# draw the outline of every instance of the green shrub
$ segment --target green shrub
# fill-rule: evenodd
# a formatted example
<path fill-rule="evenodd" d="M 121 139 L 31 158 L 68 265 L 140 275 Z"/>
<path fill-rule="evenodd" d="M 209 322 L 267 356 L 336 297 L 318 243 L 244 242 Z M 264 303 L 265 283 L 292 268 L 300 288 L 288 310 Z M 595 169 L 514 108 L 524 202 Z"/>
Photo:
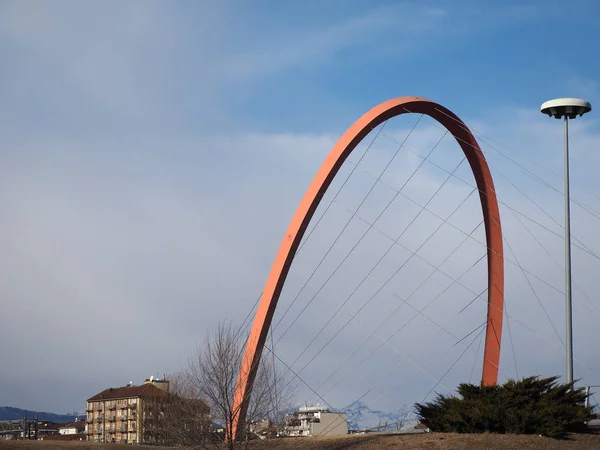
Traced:
<path fill-rule="evenodd" d="M 520 381 L 510 380 L 499 386 L 479 386 L 471 384 L 460 384 L 457 390 L 459 397 L 438 395 L 433 402 L 414 405 L 421 422 L 433 431 L 442 432 L 473 433 L 485 433 L 538 434 L 553 437 L 557 437 L 569 432 L 582 431 L 591 413 L 590 409 L 585 407 L 586 394 L 584 388 L 574 388 L 573 383 L 561 384 L 557 382 L 559 377 L 540 378 L 531 376 Z"/>

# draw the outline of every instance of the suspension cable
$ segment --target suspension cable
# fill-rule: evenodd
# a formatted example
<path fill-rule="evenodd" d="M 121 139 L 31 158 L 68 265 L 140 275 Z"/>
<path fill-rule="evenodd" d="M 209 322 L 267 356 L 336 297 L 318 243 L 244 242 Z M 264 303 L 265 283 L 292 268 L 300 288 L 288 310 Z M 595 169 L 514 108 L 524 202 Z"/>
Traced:
<path fill-rule="evenodd" d="M 477 132 L 478 140 L 486 145 L 531 176 L 535 179 L 564 197 L 564 193 L 537 175 L 532 172 L 523 165 L 519 163 L 509 156 L 487 141 L 487 138 L 481 132 Z M 457 122 L 462 129 L 466 131 L 470 131 L 463 122 L 436 107 L 435 109 L 449 118 Z M 533 164 L 557 177 L 562 176 L 548 169 L 533 161 Z M 588 190 L 581 187 L 576 187 L 580 190 L 587 193 L 600 200 L 600 196 Z"/>
<path fill-rule="evenodd" d="M 373 267 L 338 308 L 337 310 L 312 340 L 305 348 L 292 365 L 293 366 L 298 359 L 302 356 L 311 345 L 321 334 L 327 326 L 337 315 L 339 312 L 348 302 L 364 283 L 368 279 L 373 279 L 371 276 L 376 269 L 389 253 L 395 246 L 419 215 L 422 212 L 419 212 L 396 239 L 390 238 L 392 243 L 378 260 Z M 318 291 L 313 296 L 309 302 L 292 323 L 286 330 L 286 333 L 299 317 L 308 307 L 323 288 L 332 277 L 333 273 Z M 360 216 L 356 216 L 372 227 L 376 224 L 378 220 L 383 214 L 387 208 L 387 206 L 379 215 L 372 224 L 370 224 Z M 400 268 L 396 273 L 397 274 L 411 259 L 415 252 L 411 252 L 411 256 Z M 341 265 L 358 245 L 358 242 L 339 265 L 338 269 Z M 428 202 L 429 203 L 441 189 L 445 183 L 444 182 L 432 196 Z M 441 224 L 422 245 L 420 248 L 434 235 L 441 226 Z M 396 197 L 395 197 L 386 205 L 389 207 Z M 466 198 L 450 216 L 467 200 Z M 285 331 L 279 339 L 280 341 L 284 334 L 285 335 Z M 387 282 L 382 285 L 382 289 L 387 283 Z M 401 301 L 405 301 L 399 297 L 398 297 Z M 337 269 L 333 272 L 336 273 Z M 457 168 L 460 166 L 460 163 Z"/>
<path fill-rule="evenodd" d="M 529 228 L 521 219 L 520 217 L 513 213 L 514 217 L 519 223 L 527 232 L 542 249 L 556 266 L 561 270 L 564 270 L 561 265 L 546 247 Z M 595 303 L 591 299 L 581 287 L 574 280 L 573 283 L 574 287 L 578 289 L 583 296 L 593 305 Z"/>
<path fill-rule="evenodd" d="M 419 288 L 417 288 L 410 294 L 404 302 L 397 306 L 395 310 L 390 313 L 386 318 L 360 345 L 323 383 L 321 387 L 351 359 L 373 336 L 374 334 L 390 320 L 391 320 L 403 305 L 406 304 L 415 309 L 408 301 L 411 297 Z M 388 338 L 389 339 L 398 332 L 402 330 L 404 326 L 408 325 L 418 315 L 423 313 L 423 311 L 439 298 L 451 287 L 456 284 L 458 280 L 474 267 L 479 261 L 485 257 L 485 253 L 481 258 L 472 265 L 462 274 L 455 280 L 454 280 L 439 294 L 431 301 L 422 308 L 417 310 L 417 314 L 413 315 L 405 325 L 404 325 Z M 465 241 L 465 239 L 448 256 L 436 269 L 433 273 L 439 272 L 439 267 L 444 264 Z M 397 295 L 396 297 L 400 299 Z"/>
<path fill-rule="evenodd" d="M 564 236 L 562 236 L 546 227 L 538 223 L 534 220 L 520 212 L 515 210 L 505 203 L 498 199 L 498 203 L 503 205 L 508 208 L 512 209 L 519 214 L 526 218 L 530 220 L 554 234 L 564 240 Z M 465 131 L 469 131 L 463 123 L 457 119 L 448 115 L 448 114 L 441 110 L 436 107 L 436 110 L 450 118 L 458 122 L 460 127 Z M 600 256 L 589 250 L 578 245 L 573 246 L 584 251 L 594 257 L 600 260 Z M 454 135 L 453 135 L 456 140 L 465 144 L 477 150 L 478 147 L 463 139 Z M 489 144 L 485 144 L 504 156 L 510 159 L 510 158 Z M 477 152 L 475 154 L 478 158 L 486 160 L 481 153 L 481 155 Z M 432 122 L 432 125 L 438 128 L 442 128 L 437 124 Z M 395 141 L 387 135 L 382 135 L 385 137 L 393 141 Z M 521 166 L 517 162 L 516 164 L 524 170 L 528 170 Z M 560 193 L 557 189 L 552 187 L 556 191 Z M 410 112 L 405 108 L 404 108 L 406 112 Z M 572 236 L 575 241 L 576 237 Z M 564 192 L 560 194 L 564 196 Z M 485 195 L 482 191 L 481 193 Z"/>
<path fill-rule="evenodd" d="M 348 175 L 345 179 L 341 186 L 336 193 L 333 198 L 319 218 L 299 246 L 296 254 L 299 254 L 304 246 L 320 223 L 323 218 L 344 187 L 369 151 L 374 143 L 377 139 L 387 124 L 388 120 L 386 120 L 378 130 L 376 134 L 371 141 L 365 151 L 361 156 Z M 375 128 L 371 128 L 371 132 L 372 130 Z"/>
<path fill-rule="evenodd" d="M 499 199 L 497 199 L 498 204 L 501 204 L 507 208 L 524 217 L 563 240 L 565 239 L 565 237 L 528 216 L 512 207 Z M 578 248 L 596 259 L 600 260 L 600 257 L 592 251 L 582 247 L 574 242 L 572 247 Z M 452 136 L 457 140 L 477 150 L 480 149 L 479 148 L 467 141 L 455 135 Z M 447 173 L 448 173 L 448 170 L 430 161 L 427 162 L 432 165 Z M 417 152 L 408 148 L 406 149 L 420 158 L 424 158 Z M 470 186 L 475 187 L 470 183 L 455 175 L 454 177 L 460 180 Z M 393 138 L 385 134 L 381 135 L 393 142 L 397 142 Z M 476 152 L 475 155 L 485 162 L 483 155 Z M 441 129 L 446 129 L 436 124 L 432 125 Z M 480 190 L 480 195 L 490 195 Z M 404 108 L 406 112 L 412 112 Z"/>
<path fill-rule="evenodd" d="M 391 388 L 386 391 L 380 395 L 374 400 L 369 402 L 367 406 L 371 405 L 384 396 L 388 394 L 413 376 L 420 372 L 417 370 Z M 372 386 L 362 395 L 355 401 L 360 401 L 370 393 L 379 384 L 388 377 L 401 365 L 403 361 L 401 361 L 396 367 L 389 371 L 387 375 L 378 381 Z M 466 339 L 475 332 L 484 326 L 486 322 L 484 322 L 466 335 L 453 345 L 452 347 L 454 347 Z M 435 358 L 446 354 L 447 350 L 443 351 L 445 352 L 440 352 Z M 335 426 L 335 420 L 328 426 Z M 473 344 L 471 343 L 467 348 L 467 350 Z M 485 328 L 479 333 L 481 334 Z M 475 339 L 480 336 L 478 334 Z M 452 367 L 457 363 L 455 362 Z"/>
<path fill-rule="evenodd" d="M 479 342 L 475 355 L 472 367 L 469 378 L 469 383 L 471 383 L 476 364 L 481 346 L 484 339 L 484 335 L 483 332 L 480 336 Z"/>
<path fill-rule="evenodd" d="M 504 309 L 505 317 L 507 325 L 508 333 L 510 341 L 513 359 L 515 367 L 515 371 L 517 379 L 520 379 L 517 361 L 514 344 L 511 329 L 507 306 L 506 301 L 504 304 Z"/>
<path fill-rule="evenodd" d="M 529 278 L 525 272 L 522 272 L 525 279 L 532 292 L 536 299 L 538 303 L 552 327 L 559 340 L 564 347 L 565 345 L 559 333 L 549 315 L 546 309 L 540 299 Z M 518 265 L 519 264 L 518 259 L 509 242 L 507 238 L 503 234 L 503 239 L 513 256 Z"/>
<path fill-rule="evenodd" d="M 406 265 L 412 258 L 431 238 L 443 225 L 464 203 L 468 197 L 467 196 L 455 209 L 444 222 L 440 223 L 436 229 L 430 235 L 419 247 L 381 286 L 353 315 L 351 319 L 346 322 L 334 335 L 326 344 L 322 346 L 320 350 L 307 362 L 301 371 L 311 362 L 334 340 L 363 309 L 382 291 L 383 287 L 387 285 Z M 351 293 L 349 297 L 344 303 L 345 304 L 348 300 L 364 282 L 367 278 L 365 277 L 356 289 Z M 393 246 L 397 243 L 401 236 L 393 242 L 391 247 L 387 250 L 386 255 L 390 251 Z M 369 273 L 368 276 L 373 272 L 376 265 Z M 314 342 L 314 338 L 312 342 Z"/>
<path fill-rule="evenodd" d="M 307 279 L 310 280 L 324 261 L 336 244 L 350 223 L 354 216 L 360 209 L 373 190 L 377 182 L 375 182 L 360 203 L 355 212 L 348 220 L 340 232 L 326 252 L 311 274 Z M 306 283 L 301 289 L 288 307 L 284 312 L 275 326 L 274 329 L 276 329 L 287 314 L 305 288 Z M 378 178 L 382 176 L 401 149 L 404 144 L 400 144 L 393 157 L 380 174 Z M 424 115 L 420 115 L 418 119 L 409 132 L 404 141 L 406 142 Z"/>

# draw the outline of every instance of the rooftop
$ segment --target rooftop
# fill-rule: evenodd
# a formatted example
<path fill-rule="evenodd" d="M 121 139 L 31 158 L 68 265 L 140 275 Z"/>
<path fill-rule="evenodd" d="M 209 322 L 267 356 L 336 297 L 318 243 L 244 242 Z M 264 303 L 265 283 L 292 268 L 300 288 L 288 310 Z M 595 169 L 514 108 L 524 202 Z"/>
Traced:
<path fill-rule="evenodd" d="M 150 383 L 146 383 L 139 386 L 129 386 L 114 388 L 108 388 L 93 396 L 86 400 L 90 402 L 108 400 L 112 400 L 129 398 L 150 397 L 164 396 L 168 393 L 164 390 L 159 388 Z"/>

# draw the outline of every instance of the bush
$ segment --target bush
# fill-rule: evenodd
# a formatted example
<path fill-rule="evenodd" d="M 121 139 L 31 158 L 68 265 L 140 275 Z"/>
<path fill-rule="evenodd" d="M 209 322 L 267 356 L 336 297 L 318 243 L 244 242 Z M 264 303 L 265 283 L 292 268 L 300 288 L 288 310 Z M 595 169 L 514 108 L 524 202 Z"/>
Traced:
<path fill-rule="evenodd" d="M 585 421 L 589 419 L 592 410 L 585 407 L 586 394 L 584 388 L 574 388 L 573 383 L 561 384 L 557 382 L 559 377 L 540 378 L 530 377 L 520 381 L 510 380 L 499 386 L 480 386 L 469 384 L 460 384 L 457 390 L 460 397 L 438 395 L 433 402 L 415 405 L 420 421 L 434 432 L 485 433 L 538 434 L 557 438 L 565 433 L 585 430 Z"/>

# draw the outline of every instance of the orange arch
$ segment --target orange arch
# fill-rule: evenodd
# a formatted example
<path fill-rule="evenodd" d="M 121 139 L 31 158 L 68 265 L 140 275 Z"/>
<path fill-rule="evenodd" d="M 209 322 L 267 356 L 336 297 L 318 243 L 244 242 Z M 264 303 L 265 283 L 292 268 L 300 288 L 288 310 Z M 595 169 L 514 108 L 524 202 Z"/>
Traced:
<path fill-rule="evenodd" d="M 379 104 L 366 113 L 351 126 L 335 145 L 323 163 L 305 194 L 290 224 L 279 249 L 261 297 L 247 343 L 236 385 L 232 408 L 234 415 L 232 435 L 239 438 L 237 423 L 244 423 L 253 382 L 275 309 L 282 289 L 298 247 L 310 221 L 324 194 L 340 168 L 352 151 L 370 131 L 386 120 L 405 113 L 415 113 L 428 115 L 440 123 L 453 135 L 463 151 L 473 172 L 479 192 L 483 213 L 487 244 L 488 280 L 488 305 L 482 383 L 489 385 L 497 383 L 501 342 L 504 295 L 504 269 L 502 235 L 498 203 L 490 170 L 475 138 L 465 124 L 449 110 L 432 101 L 417 97 L 400 97 Z"/>

